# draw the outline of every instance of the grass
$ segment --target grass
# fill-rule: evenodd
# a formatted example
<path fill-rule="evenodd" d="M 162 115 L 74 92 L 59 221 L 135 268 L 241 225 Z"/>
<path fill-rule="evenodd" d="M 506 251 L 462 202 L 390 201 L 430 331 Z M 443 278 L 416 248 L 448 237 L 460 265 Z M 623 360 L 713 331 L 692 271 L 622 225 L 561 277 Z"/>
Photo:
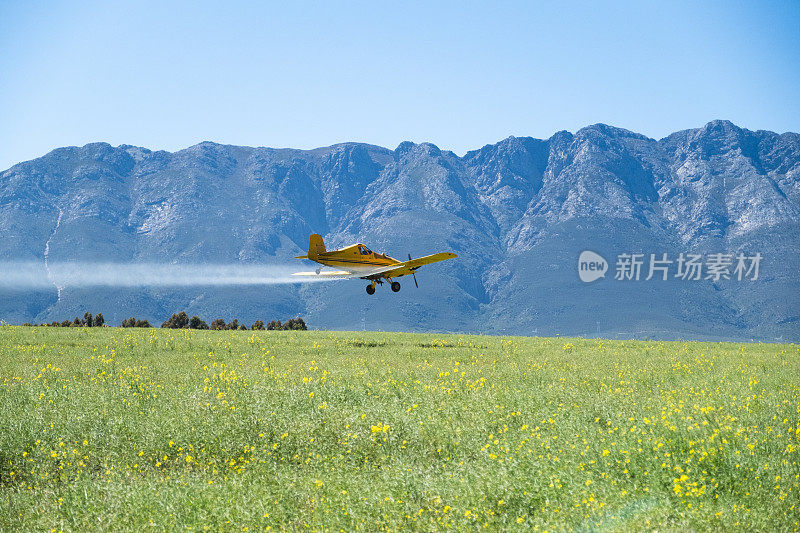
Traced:
<path fill-rule="evenodd" d="M 35 328 L 0 326 L 0 528 L 6 530 L 164 530 L 187 529 L 438 530 L 487 528 L 491 530 L 797 530 L 800 526 L 800 351 L 798 345 L 611 341 L 571 339 L 332 332 L 230 332 L 101 328 Z"/>

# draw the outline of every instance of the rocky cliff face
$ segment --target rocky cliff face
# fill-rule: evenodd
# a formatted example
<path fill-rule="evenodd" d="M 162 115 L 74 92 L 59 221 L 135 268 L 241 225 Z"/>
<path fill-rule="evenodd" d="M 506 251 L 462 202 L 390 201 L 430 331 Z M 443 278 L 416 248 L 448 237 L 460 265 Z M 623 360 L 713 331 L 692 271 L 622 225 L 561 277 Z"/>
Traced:
<path fill-rule="evenodd" d="M 269 319 L 301 314 L 315 327 L 491 332 L 498 333 L 717 338 L 800 339 L 800 292 L 795 277 L 800 263 L 800 135 L 745 130 L 721 120 L 658 140 L 601 124 L 542 140 L 512 137 L 459 157 L 429 144 L 403 143 L 394 150 L 352 142 L 308 151 L 200 144 L 174 153 L 100 143 L 55 150 L 41 158 L 17 165 L 0 174 L 0 261 L 50 261 L 286 264 L 306 249 L 309 232 L 323 233 L 330 248 L 359 240 L 398 258 L 447 250 L 461 257 L 419 271 L 420 290 L 407 281 L 398 295 L 384 290 L 368 298 L 360 281 L 301 286 L 92 289 L 0 290 L 0 317 L 10 322 L 51 320 L 99 310 L 114 324 L 130 314 L 159 321 L 180 308 L 209 318 Z M 759 280 L 684 280 L 674 277 L 675 262 L 668 280 L 645 280 L 650 253 L 676 260 L 680 253 L 762 253 Z M 586 248 L 600 253 L 610 264 L 606 278 L 587 285 L 577 277 L 577 256 Z M 623 253 L 644 253 L 641 280 L 614 280 L 617 256 Z"/>

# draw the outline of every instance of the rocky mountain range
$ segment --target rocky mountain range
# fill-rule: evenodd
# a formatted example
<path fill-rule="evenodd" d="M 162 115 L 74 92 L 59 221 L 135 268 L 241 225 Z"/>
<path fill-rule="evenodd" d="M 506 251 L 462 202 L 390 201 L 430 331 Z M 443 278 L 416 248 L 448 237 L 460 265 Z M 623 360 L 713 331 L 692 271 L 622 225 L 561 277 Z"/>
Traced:
<path fill-rule="evenodd" d="M 314 328 L 473 332 L 504 334 L 713 339 L 800 340 L 800 140 L 800 134 L 746 130 L 726 121 L 713 121 L 700 128 L 678 132 L 659 140 L 598 123 L 573 133 L 562 131 L 545 140 L 515 136 L 460 156 L 430 144 L 403 142 L 394 150 L 355 142 L 310 150 L 240 147 L 205 142 L 174 153 L 100 143 L 58 149 L 0 173 L 0 262 L 45 265 L 45 261 L 93 263 L 296 264 L 297 271 L 310 269 L 291 257 L 305 253 L 310 232 L 323 234 L 329 248 L 359 241 L 399 259 L 442 251 L 456 252 L 460 258 L 420 269 L 418 290 L 407 277 L 399 294 L 382 287 L 369 297 L 361 280 L 314 284 L 214 287 L 5 287 L 0 290 L 0 318 L 10 323 L 57 320 L 100 311 L 114 325 L 130 315 L 159 322 L 180 309 L 205 318 L 282 319 L 300 315 Z M 606 276 L 587 284 L 578 276 L 578 256 L 589 249 L 608 261 Z M 701 279 L 679 275 L 684 259 L 700 255 Z M 625 274 L 628 255 L 641 262 L 641 275 Z M 647 278 L 654 257 L 667 266 Z M 743 260 L 750 272 L 735 270 Z"/>

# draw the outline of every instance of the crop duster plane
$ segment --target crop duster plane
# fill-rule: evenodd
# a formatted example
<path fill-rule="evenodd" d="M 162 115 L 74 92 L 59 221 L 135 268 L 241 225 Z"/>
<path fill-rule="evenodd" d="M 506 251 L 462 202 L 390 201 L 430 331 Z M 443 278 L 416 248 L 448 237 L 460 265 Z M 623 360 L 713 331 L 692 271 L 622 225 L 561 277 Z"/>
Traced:
<path fill-rule="evenodd" d="M 299 276 L 334 278 L 341 278 L 345 279 L 357 277 L 371 281 L 366 288 L 366 292 L 371 295 L 375 293 L 375 284 L 383 284 L 384 280 L 388 282 L 393 292 L 398 292 L 401 287 L 399 282 L 393 279 L 412 274 L 416 287 L 418 285 L 415 274 L 416 270 L 425 265 L 457 257 L 455 253 L 438 253 L 414 259 L 409 255 L 409 261 L 400 261 L 383 254 L 373 252 L 363 244 L 359 243 L 337 250 L 327 251 L 322 237 L 317 234 L 311 234 L 309 242 L 308 255 L 294 257 L 298 259 L 308 259 L 322 265 L 342 269 L 331 271 L 323 271 L 321 266 L 314 272 L 300 272 L 292 275 Z"/>

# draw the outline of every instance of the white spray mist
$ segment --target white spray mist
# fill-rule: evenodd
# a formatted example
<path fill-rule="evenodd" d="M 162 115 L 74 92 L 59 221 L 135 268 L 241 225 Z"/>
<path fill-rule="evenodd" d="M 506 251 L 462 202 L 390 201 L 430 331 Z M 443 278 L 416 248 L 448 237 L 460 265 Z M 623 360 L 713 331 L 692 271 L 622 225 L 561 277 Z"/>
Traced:
<path fill-rule="evenodd" d="M 48 262 L 46 270 L 41 262 L 1 262 L 0 267 L 0 288 L 32 289 L 74 287 L 138 287 L 151 286 L 174 287 L 206 286 L 257 285 L 292 284 L 325 281 L 333 281 L 329 278 L 302 278 L 291 275 L 298 269 L 290 266 L 245 264 L 219 265 L 210 264 L 98 263 Z"/>

